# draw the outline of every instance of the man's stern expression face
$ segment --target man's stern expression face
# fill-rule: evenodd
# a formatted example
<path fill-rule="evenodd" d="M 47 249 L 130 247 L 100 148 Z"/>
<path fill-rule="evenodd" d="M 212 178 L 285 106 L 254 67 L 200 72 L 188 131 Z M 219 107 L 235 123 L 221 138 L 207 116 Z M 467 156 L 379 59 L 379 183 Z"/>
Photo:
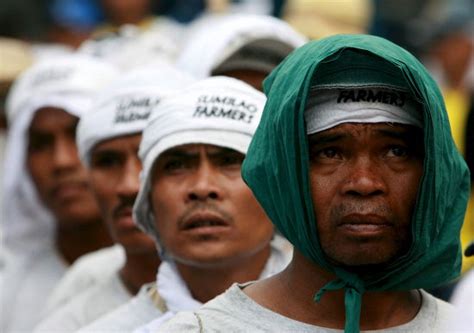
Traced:
<path fill-rule="evenodd" d="M 233 150 L 206 144 L 191 144 L 173 148 L 163 153 L 155 163 L 152 174 L 151 204 L 154 212 L 156 226 L 163 246 L 172 257 L 179 262 L 195 266 L 206 266 L 234 264 L 240 260 L 258 253 L 268 246 L 273 234 L 273 228 L 266 215 L 241 177 L 241 165 L 245 155 Z"/>
<path fill-rule="evenodd" d="M 133 205 L 139 190 L 139 175 L 142 168 L 141 162 L 138 157 L 138 151 L 141 138 L 141 134 L 135 134 L 111 139 L 99 143 L 92 149 L 89 173 L 89 179 L 103 216 L 108 226 L 113 239 L 128 251 L 135 252 L 157 252 L 153 239 L 141 231 L 134 222 L 132 217 Z"/>
<path fill-rule="evenodd" d="M 86 172 L 79 159 L 75 139 L 75 135 L 78 118 L 60 109 L 46 106 L 35 113 L 28 131 L 28 148 L 26 160 L 26 165 L 41 200 L 56 218 L 61 227 L 67 227 L 100 219 L 98 207 L 88 184 Z"/>
<path fill-rule="evenodd" d="M 411 126 L 384 123 L 370 124 L 355 124 L 347 123 L 309 136 L 310 178 L 313 204 L 321 247 L 330 261 L 338 265 L 355 268 L 359 266 L 385 264 L 406 253 L 411 244 L 411 220 L 423 171 L 423 140 L 422 131 Z"/>

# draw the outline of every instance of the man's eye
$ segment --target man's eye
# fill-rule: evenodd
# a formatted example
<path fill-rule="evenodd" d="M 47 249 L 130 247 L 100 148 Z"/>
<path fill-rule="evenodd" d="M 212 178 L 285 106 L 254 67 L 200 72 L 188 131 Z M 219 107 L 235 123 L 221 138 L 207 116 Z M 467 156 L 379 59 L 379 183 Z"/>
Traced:
<path fill-rule="evenodd" d="M 321 151 L 321 155 L 324 157 L 329 158 L 336 158 L 338 157 L 338 153 L 336 149 L 332 148 L 326 148 Z"/>
<path fill-rule="evenodd" d="M 173 159 L 166 161 L 166 162 L 163 167 L 164 170 L 169 172 L 181 170 L 185 168 L 186 166 L 186 165 L 183 160 L 177 159 Z"/>
<path fill-rule="evenodd" d="M 91 162 L 92 166 L 92 167 L 103 168 L 111 168 L 119 166 L 122 164 L 122 159 L 114 154 L 103 154 L 105 155 L 97 156 L 93 157 Z"/>
<path fill-rule="evenodd" d="M 43 151 L 47 149 L 53 145 L 53 139 L 48 137 L 31 137 L 28 144 L 28 151 L 31 152 L 39 152 Z"/>
<path fill-rule="evenodd" d="M 409 150 L 406 148 L 402 146 L 392 146 L 394 147 L 390 147 L 387 153 L 387 157 L 405 157 L 409 155 Z"/>
<path fill-rule="evenodd" d="M 342 156 L 341 155 L 338 149 L 330 147 L 322 149 L 321 149 L 315 152 L 315 156 L 314 157 L 321 159 L 338 159 Z"/>
<path fill-rule="evenodd" d="M 239 166 L 242 164 L 244 157 L 242 154 L 229 154 L 221 157 L 219 162 L 221 166 Z"/>

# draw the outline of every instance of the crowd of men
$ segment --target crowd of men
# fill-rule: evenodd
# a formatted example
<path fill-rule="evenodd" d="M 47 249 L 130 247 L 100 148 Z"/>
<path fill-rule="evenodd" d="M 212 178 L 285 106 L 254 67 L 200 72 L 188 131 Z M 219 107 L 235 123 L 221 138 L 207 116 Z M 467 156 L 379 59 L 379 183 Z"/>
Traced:
<path fill-rule="evenodd" d="M 7 100 L 8 137 L 5 157 L 2 219 L 1 332 L 473 332 L 473 275 L 468 272 L 454 293 L 457 307 L 426 292 L 460 278 L 463 254 L 460 237 L 471 189 L 470 171 L 455 145 L 441 91 L 424 66 L 409 52 L 385 39 L 368 35 L 338 35 L 311 41 L 277 18 L 254 15 L 228 15 L 204 18 L 180 33 L 162 22 L 139 36 L 87 41 L 78 51 L 43 58 L 24 71 L 13 84 Z"/>

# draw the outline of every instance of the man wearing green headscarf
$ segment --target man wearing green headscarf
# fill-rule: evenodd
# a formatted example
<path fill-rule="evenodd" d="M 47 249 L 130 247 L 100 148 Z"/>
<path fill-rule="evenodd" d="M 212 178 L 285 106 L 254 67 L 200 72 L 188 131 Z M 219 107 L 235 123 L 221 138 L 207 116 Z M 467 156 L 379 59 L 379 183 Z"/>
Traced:
<path fill-rule="evenodd" d="M 364 35 L 339 35 L 309 43 L 293 52 L 265 81 L 264 86 L 268 98 L 261 122 L 252 142 L 242 169 L 243 176 L 276 227 L 295 247 L 293 260 L 284 272 L 261 282 L 237 285 L 193 313 L 179 314 L 162 329 L 167 332 L 178 330 L 194 331 L 337 332 L 356 332 L 370 330 L 376 332 L 441 332 L 452 306 L 422 291 L 452 280 L 459 276 L 461 264 L 460 229 L 465 212 L 469 191 L 469 172 L 452 139 L 443 100 L 438 88 L 423 66 L 408 52 L 385 39 Z"/>

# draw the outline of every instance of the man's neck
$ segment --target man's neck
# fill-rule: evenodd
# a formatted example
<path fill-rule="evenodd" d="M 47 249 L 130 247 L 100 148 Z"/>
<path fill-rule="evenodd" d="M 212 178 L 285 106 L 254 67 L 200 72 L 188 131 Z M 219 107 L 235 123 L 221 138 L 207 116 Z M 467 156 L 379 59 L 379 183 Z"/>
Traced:
<path fill-rule="evenodd" d="M 343 330 L 345 322 L 344 290 L 336 291 L 327 291 L 322 297 L 319 303 L 313 301 L 314 295 L 327 283 L 336 278 L 334 274 L 324 270 L 313 263 L 296 250 L 293 259 L 289 266 L 281 273 L 271 278 L 247 287 L 244 292 L 259 304 L 275 312 L 298 321 L 318 326 Z M 372 330 L 398 326 L 408 322 L 415 317 L 421 305 L 421 297 L 417 291 L 403 291 L 397 292 L 392 291 L 388 292 L 364 292 L 362 300 L 360 326 L 361 330 Z"/>
<path fill-rule="evenodd" d="M 131 253 L 126 250 L 126 260 L 125 264 L 120 271 L 120 277 L 129 292 L 133 295 L 137 294 L 141 287 L 145 284 L 155 281 L 158 267 L 161 262 L 156 251 L 148 252 L 137 252 Z"/>
<path fill-rule="evenodd" d="M 194 299 L 203 303 L 207 302 L 222 293 L 234 283 L 242 283 L 259 279 L 260 276 L 269 258 L 271 250 L 269 245 L 250 257 L 240 259 L 226 265 L 217 265 L 213 267 L 208 266 L 202 267 L 191 266 L 177 262 L 176 265 L 180 274 L 190 291 Z"/>
<path fill-rule="evenodd" d="M 102 221 L 96 221 L 88 224 L 79 226 L 76 228 L 58 228 L 56 232 L 56 247 L 61 255 L 66 261 L 67 263 L 72 264 L 76 259 L 85 254 L 109 246 L 113 245 L 109 233 L 107 229 Z"/>

